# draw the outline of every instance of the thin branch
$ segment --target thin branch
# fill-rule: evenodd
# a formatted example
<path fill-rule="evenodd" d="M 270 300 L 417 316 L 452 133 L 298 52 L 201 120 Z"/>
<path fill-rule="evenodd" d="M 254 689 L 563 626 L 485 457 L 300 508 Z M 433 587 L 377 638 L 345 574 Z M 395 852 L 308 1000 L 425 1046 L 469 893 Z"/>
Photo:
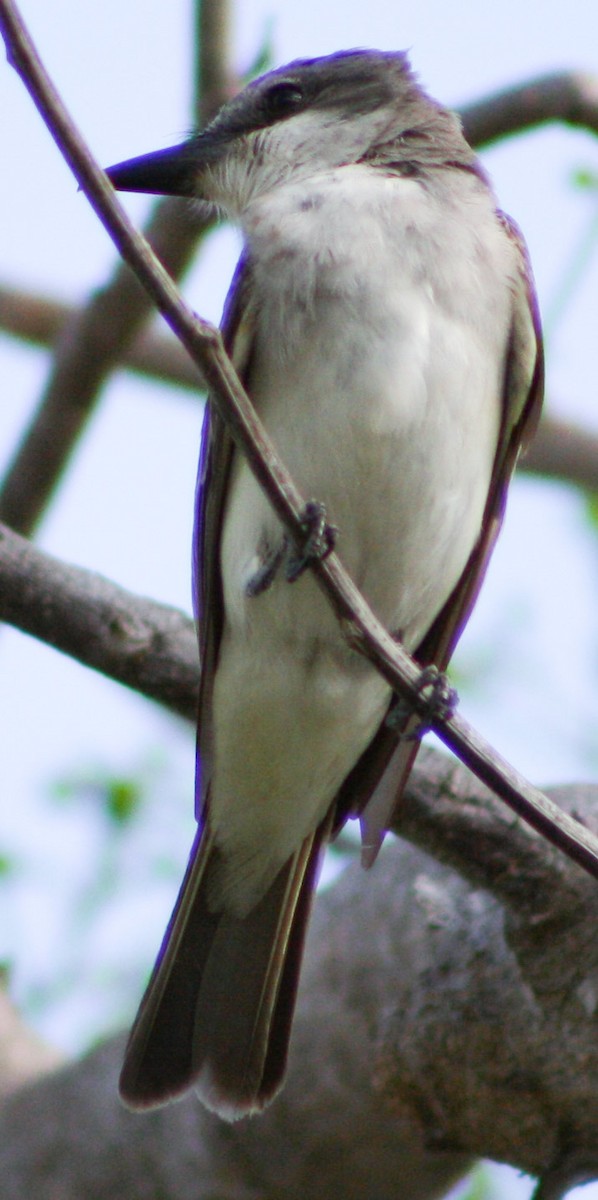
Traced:
<path fill-rule="evenodd" d="M 36 413 L 9 468 L 0 493 L 0 519 L 22 533 L 30 533 L 38 522 L 98 401 L 100 390 L 115 363 L 119 360 L 151 312 L 151 300 L 127 267 L 120 262 L 109 284 L 94 294 L 63 331 L 55 352 L 54 364 Z M 175 199 L 166 199 L 155 207 L 146 232 L 157 256 L 174 278 L 179 278 L 189 263 L 198 242 L 214 224 L 214 218 L 199 215 L 193 207 Z M 222 100 L 221 83 L 226 74 L 226 65 L 204 62 L 206 109 Z M 211 38 L 212 52 L 224 53 L 224 42 L 216 38 L 214 14 L 223 6 L 219 0 L 208 0 L 202 23 L 214 32 Z"/>
<path fill-rule="evenodd" d="M 88 666 L 164 705 L 174 712 L 192 720 L 196 714 L 199 667 L 197 646 L 193 621 L 178 610 L 131 594 L 96 573 L 64 563 L 39 549 L 6 527 L 0 527 L 0 619 L 56 648 Z"/>
<path fill-rule="evenodd" d="M 202 129 L 237 88 L 231 79 L 229 64 L 230 28 L 231 21 L 230 0 L 195 0 L 196 54 L 196 83 L 194 108 L 197 126 Z"/>
<path fill-rule="evenodd" d="M 593 491 L 598 491 L 598 436 L 588 429 L 544 414 L 530 448 L 517 466 L 519 470 L 546 476 Z M 18 338 L 41 347 L 50 347 L 75 315 L 76 310 L 63 302 L 22 289 L 17 289 L 0 285 L 0 328 Z M 119 365 L 155 380 L 190 390 L 196 398 L 206 387 L 198 365 L 192 363 L 175 337 L 148 330 L 139 335 L 124 352 Z"/>
<path fill-rule="evenodd" d="M 58 560 L 5 527 L 0 527 L 0 619 L 31 635 L 189 719 L 195 718 L 199 669 L 193 622 L 179 611 L 132 594 L 91 571 Z M 532 835 L 526 825 L 514 825 L 507 811 L 482 792 L 470 776 L 469 790 L 455 761 L 425 749 L 420 755 L 421 770 L 414 773 L 392 828 L 451 867 L 476 886 L 487 887 L 506 904 L 522 912 L 526 890 L 530 892 L 536 909 L 544 907 L 547 899 L 555 910 L 557 886 L 561 894 L 560 906 L 570 907 L 570 890 L 576 893 L 581 877 L 559 853 L 549 860 L 545 843 Z"/>
<path fill-rule="evenodd" d="M 564 929 L 582 908 L 585 912 L 592 901 L 593 886 L 564 855 L 551 848 L 523 822 L 514 822 L 508 809 L 454 759 L 424 745 L 408 782 L 403 800 L 391 824 L 392 831 L 453 869 L 474 888 L 485 887 L 510 911 L 516 921 L 539 921 L 540 915 L 550 911 L 552 921 L 562 922 Z M 575 806 L 575 787 L 551 788 L 551 798 L 559 802 L 562 795 L 564 808 L 572 812 Z M 598 793 L 594 788 L 594 802 Z"/>
<path fill-rule="evenodd" d="M 274 510 L 297 542 L 303 534 L 304 501 L 278 457 L 226 355 L 219 332 L 212 325 L 196 317 L 184 303 L 172 281 L 127 216 L 68 115 L 37 54 L 15 5 L 8 0 L 0 0 L 0 27 L 4 34 L 10 63 L 14 65 L 94 208 L 113 240 L 190 354 L 201 363 L 212 394 L 260 485 L 265 489 Z M 520 776 L 459 715 L 448 719 L 434 719 L 433 726 L 440 738 L 488 785 L 520 815 L 591 874 L 598 877 L 598 842 L 588 830 L 559 810 L 557 806 Z M 351 643 L 373 662 L 394 690 L 406 697 L 415 712 L 426 715 L 425 700 L 418 686 L 421 671 L 377 619 L 334 554 L 314 565 L 314 574 L 329 599 Z"/>
<path fill-rule="evenodd" d="M 99 390 L 115 363 L 122 357 L 149 313 L 149 301 L 125 268 L 119 267 L 107 288 L 100 290 L 63 330 L 56 352 L 54 367 L 38 409 L 8 472 L 0 493 L 0 519 L 24 533 L 30 532 L 36 525 L 97 402 Z M 562 72 L 513 88 L 461 110 L 466 131 L 472 143 L 478 145 L 547 121 L 560 120 L 596 131 L 598 127 L 598 83 L 595 77 L 580 73 Z M 216 0 L 207 0 L 198 8 L 200 99 L 197 103 L 201 116 L 209 114 L 232 89 L 225 59 L 228 9 Z M 147 237 L 173 278 L 180 278 L 198 240 L 209 228 L 189 206 L 171 198 L 158 204 L 147 230 Z M 588 485 L 585 475 L 581 485 Z"/>
<path fill-rule="evenodd" d="M 549 477 L 593 491 L 598 491 L 598 436 L 588 429 L 544 414 L 530 448 L 517 466 L 519 470 Z M 18 338 L 41 347 L 50 347 L 75 315 L 76 310 L 64 302 L 23 289 L 17 289 L 0 285 L 0 328 Z M 190 390 L 197 399 L 206 388 L 199 366 L 193 363 L 176 338 L 148 330 L 139 335 L 124 351 L 119 365 L 149 378 Z"/>
<path fill-rule="evenodd" d="M 181 612 L 133 594 L 89 570 L 62 562 L 8 529 L 0 526 L 0 620 L 13 626 L 191 720 L 195 719 L 199 672 L 198 653 L 192 620 Z M 536 837 L 525 824 L 514 823 L 509 813 L 451 758 L 424 748 L 393 826 L 396 832 L 456 870 L 475 887 L 482 885 L 521 915 L 532 902 L 535 911 L 547 907 L 569 910 L 585 880 L 566 858 L 555 851 L 551 858 L 544 841 Z"/>
<path fill-rule="evenodd" d="M 473 146 L 486 145 L 504 137 L 555 121 L 598 133 L 598 75 L 577 71 L 564 71 L 538 77 L 525 83 L 499 91 L 481 101 L 463 107 L 460 111 L 466 137 Z"/>
<path fill-rule="evenodd" d="M 61 301 L 23 289 L 0 285 L 0 329 L 24 341 L 43 348 L 51 348 L 76 318 L 78 309 Z M 147 328 L 124 348 L 120 360 L 113 365 L 127 368 L 155 380 L 191 390 L 197 399 L 206 386 L 197 366 L 192 363 L 178 341 L 170 334 L 165 335 Z"/>
<path fill-rule="evenodd" d="M 589 430 L 552 417 L 541 421 L 533 441 L 521 463 L 521 468 L 535 474 L 556 478 L 591 491 L 598 491 L 598 435 Z"/>
<path fill-rule="evenodd" d="M 107 286 L 95 292 L 87 304 L 75 314 L 62 333 L 55 351 L 53 366 L 36 413 L 8 470 L 0 494 L 0 519 L 23 533 L 31 533 L 40 518 L 99 399 L 99 392 L 109 373 L 151 312 L 151 302 L 127 267 L 121 263 Z M 208 229 L 208 221 L 201 222 L 188 206 L 173 200 L 156 207 L 148 229 L 148 236 L 162 262 L 178 277 L 189 260 L 198 239 Z"/>
<path fill-rule="evenodd" d="M 195 719 L 199 672 L 198 653 L 192 620 L 177 610 L 133 594 L 89 570 L 62 562 L 8 529 L 0 526 L 0 621 L 6 622 L 191 720 Z M 534 836 L 526 825 L 516 824 L 491 793 L 487 793 L 450 758 L 426 749 L 420 753 L 420 770 L 414 773 L 393 825 L 394 830 L 456 870 L 474 886 L 484 886 L 521 915 L 532 902 L 535 911 L 550 906 L 569 910 L 585 880 L 560 853 L 549 857 L 545 842 Z"/>

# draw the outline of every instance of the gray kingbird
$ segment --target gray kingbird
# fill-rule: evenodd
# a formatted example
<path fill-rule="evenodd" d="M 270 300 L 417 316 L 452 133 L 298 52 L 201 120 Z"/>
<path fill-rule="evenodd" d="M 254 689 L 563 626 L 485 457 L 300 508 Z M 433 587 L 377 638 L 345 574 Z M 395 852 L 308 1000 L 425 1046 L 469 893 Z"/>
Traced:
<path fill-rule="evenodd" d="M 222 108 L 208 128 L 183 144 L 113 166 L 107 173 L 117 189 L 192 197 L 215 205 L 240 226 L 245 245 L 225 306 L 223 325 L 226 346 L 264 424 L 304 496 L 322 502 L 338 531 L 337 552 L 377 615 L 422 665 L 445 667 L 474 602 L 502 520 L 507 486 L 522 444 L 534 428 L 542 398 L 542 357 L 538 314 L 525 244 L 514 223 L 500 211 L 485 172 L 463 135 L 458 118 L 422 91 L 404 54 L 357 50 L 292 63 L 254 81 Z M 202 669 L 198 733 L 199 829 L 173 915 L 130 1037 L 121 1079 L 121 1095 L 132 1108 L 158 1105 L 193 1085 L 206 1105 L 229 1120 L 264 1108 L 283 1081 L 305 930 L 323 846 L 348 816 L 360 815 L 367 862 L 373 860 L 418 748 L 386 719 L 394 699 L 387 683 L 344 639 L 334 614 L 308 570 L 292 585 L 287 578 L 294 549 L 214 405 L 208 402 L 202 439 L 194 542 L 196 606 Z"/>

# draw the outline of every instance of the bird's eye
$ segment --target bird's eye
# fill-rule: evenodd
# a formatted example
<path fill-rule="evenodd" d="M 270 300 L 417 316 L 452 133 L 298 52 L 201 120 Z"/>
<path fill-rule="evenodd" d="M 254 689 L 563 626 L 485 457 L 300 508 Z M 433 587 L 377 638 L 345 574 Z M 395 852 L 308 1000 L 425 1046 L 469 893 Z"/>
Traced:
<path fill-rule="evenodd" d="M 286 80 L 282 80 L 271 85 L 264 98 L 270 120 L 277 120 L 289 116 L 299 108 L 303 101 L 303 93 L 301 87 L 296 83 Z"/>

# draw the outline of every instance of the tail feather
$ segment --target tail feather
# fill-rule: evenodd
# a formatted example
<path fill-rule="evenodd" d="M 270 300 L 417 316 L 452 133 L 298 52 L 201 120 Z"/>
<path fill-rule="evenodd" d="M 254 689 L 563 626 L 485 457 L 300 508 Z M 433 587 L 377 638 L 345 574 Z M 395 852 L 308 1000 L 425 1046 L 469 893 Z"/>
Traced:
<path fill-rule="evenodd" d="M 228 1120 L 261 1110 L 273 1097 L 283 1082 L 306 927 L 322 849 L 331 825 L 327 819 L 287 862 L 257 905 L 243 919 L 208 908 L 209 877 L 219 853 L 207 828 L 193 846 L 187 871 L 151 978 L 130 1036 L 120 1080 L 121 1097 L 132 1108 L 146 1108 L 161 1104 L 194 1085 L 205 1104 Z"/>

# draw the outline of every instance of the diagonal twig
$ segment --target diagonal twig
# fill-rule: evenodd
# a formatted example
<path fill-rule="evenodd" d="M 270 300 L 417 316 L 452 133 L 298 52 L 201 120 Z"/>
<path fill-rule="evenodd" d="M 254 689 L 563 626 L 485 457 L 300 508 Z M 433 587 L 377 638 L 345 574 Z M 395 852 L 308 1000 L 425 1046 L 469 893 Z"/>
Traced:
<path fill-rule="evenodd" d="M 207 322 L 195 316 L 180 297 L 173 282 L 129 220 L 66 111 L 55 88 L 42 65 L 13 0 L 0 0 L 0 24 L 9 56 L 86 195 L 109 234 L 189 353 L 200 362 L 216 403 L 279 518 L 298 542 L 301 538 L 304 501 L 276 453 L 226 355 L 219 332 Z M 598 840 L 519 775 L 460 715 L 449 718 L 435 718 L 432 724 L 437 734 L 473 772 L 537 830 L 598 879 Z M 414 711 L 425 715 L 425 701 L 419 689 L 420 669 L 375 617 L 335 554 L 314 564 L 314 575 L 325 592 L 353 645 L 371 660 L 393 688 L 406 698 Z"/>
<path fill-rule="evenodd" d="M 23 341 L 42 348 L 51 348 L 61 337 L 65 329 L 76 320 L 76 308 L 54 297 L 3 284 L 0 288 L 0 329 Z M 146 328 L 125 346 L 121 356 L 114 366 L 128 369 L 153 379 L 192 391 L 198 401 L 205 385 L 197 369 L 176 338 L 171 335 Z"/>
<path fill-rule="evenodd" d="M 544 414 L 531 444 L 518 463 L 518 471 L 544 475 L 589 490 L 598 491 L 598 436 L 589 429 L 550 415 Z M 62 301 L 24 289 L 0 284 L 0 329 L 23 341 L 42 347 L 51 346 L 75 314 L 75 309 Z M 205 385 L 198 366 L 193 363 L 177 339 L 146 328 L 125 350 L 118 365 L 143 375 L 190 391 L 196 399 L 201 400 Z"/>
<path fill-rule="evenodd" d="M 48 380 L 34 417 L 8 470 L 0 494 L 0 519 L 23 533 L 30 533 L 35 527 L 97 403 L 100 390 L 113 366 L 119 359 L 152 310 L 147 295 L 122 262 L 106 286 L 95 292 L 87 304 L 75 312 L 61 334 Z M 148 230 L 155 251 L 176 277 L 181 274 L 200 235 L 207 229 L 184 205 L 173 200 L 156 208 Z"/>
<path fill-rule="evenodd" d="M 62 561 L 5 527 L 0 526 L 0 621 L 8 623 L 194 723 L 197 713 L 199 662 L 193 621 L 179 610 L 135 594 L 92 571 Z M 420 754 L 391 828 L 444 864 L 452 866 L 475 887 L 486 887 L 521 920 L 536 920 L 539 912 L 550 913 L 552 921 L 571 922 L 581 904 L 586 915 L 594 902 L 593 883 L 559 852 L 548 854 L 545 842 L 532 835 L 524 822 L 513 824 L 508 810 L 453 759 L 427 747 Z M 569 811 L 587 812 L 578 791 L 569 788 L 564 805 Z"/>
<path fill-rule="evenodd" d="M 150 310 L 146 295 L 122 265 L 104 289 L 99 290 L 62 330 L 52 371 L 37 411 L 0 489 L 0 519 L 24 533 L 33 531 L 96 404 L 102 384 L 141 328 Z M 558 72 L 506 90 L 461 110 L 465 131 L 472 144 L 477 145 L 553 120 L 598 131 L 598 81 L 595 76 L 578 72 Z M 233 89 L 227 67 L 228 4 L 221 0 L 197 0 L 197 81 L 195 108 L 198 124 L 203 124 Z M 212 225 L 175 198 L 158 203 L 145 233 L 173 277 L 180 278 L 196 245 Z M 583 486 L 595 486 L 584 465 L 582 472 L 573 467 L 572 481 Z M 184 380 L 189 382 L 193 375 L 187 370 Z M 563 473 L 568 478 L 569 464 Z"/>
<path fill-rule="evenodd" d="M 151 313 L 151 300 L 122 261 L 106 286 L 96 291 L 65 327 L 57 344 L 52 369 L 36 411 L 10 466 L 0 490 L 0 519 L 22 533 L 30 533 L 35 527 L 93 411 L 106 378 Z M 214 219 L 175 199 L 166 199 L 155 206 L 146 233 L 157 255 L 173 277 L 180 277 L 188 265 L 198 242 L 214 224 Z M 206 31 L 206 43 L 198 49 L 201 83 L 197 89 L 197 107 L 202 115 L 218 107 L 224 98 L 226 65 L 213 62 L 211 56 L 223 43 L 216 30 L 223 30 L 228 3 L 223 0 L 203 0 L 199 7 L 200 34 Z"/>
<path fill-rule="evenodd" d="M 550 477 L 592 491 L 598 491 L 598 436 L 589 429 L 545 414 L 530 446 L 518 464 L 517 470 Z M 51 346 L 75 314 L 75 310 L 65 302 L 21 288 L 12 287 L 0 284 L 0 328 L 25 342 L 42 347 Z M 126 368 L 152 379 L 159 380 L 190 391 L 197 400 L 202 399 L 205 383 L 197 365 L 193 363 L 176 338 L 148 329 L 141 333 L 124 351 L 118 366 Z"/>

